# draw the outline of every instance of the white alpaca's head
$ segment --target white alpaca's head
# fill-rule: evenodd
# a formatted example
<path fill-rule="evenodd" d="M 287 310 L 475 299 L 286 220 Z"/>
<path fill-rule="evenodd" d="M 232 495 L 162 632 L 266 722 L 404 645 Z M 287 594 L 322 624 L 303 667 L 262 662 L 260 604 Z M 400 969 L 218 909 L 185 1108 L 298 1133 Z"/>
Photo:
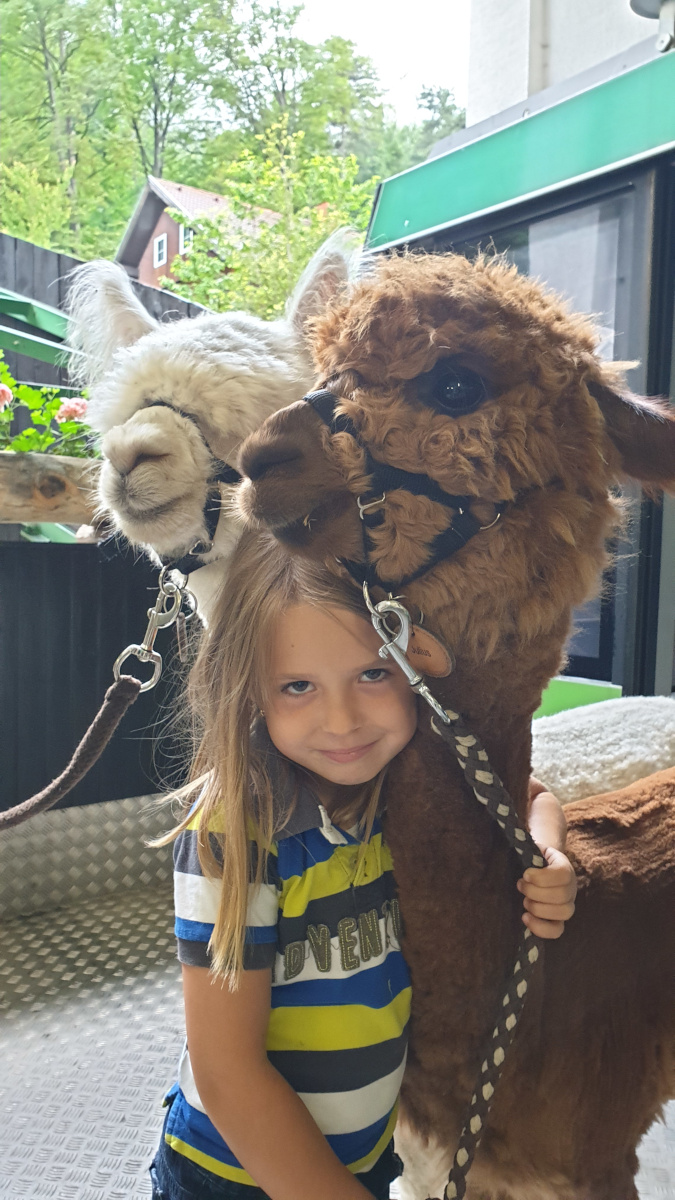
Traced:
<path fill-rule="evenodd" d="M 89 389 L 88 421 L 102 436 L 103 462 L 98 486 L 101 507 L 130 542 L 162 558 L 178 559 L 209 537 L 203 514 L 219 459 L 234 466 L 239 444 L 273 412 L 299 399 L 312 385 L 313 371 L 307 345 L 307 325 L 346 284 L 355 255 L 345 235 L 335 235 L 315 254 L 288 303 L 285 318 L 268 323 L 244 312 L 203 315 L 160 324 L 141 305 L 124 270 L 110 261 L 93 261 L 75 270 L 69 298 L 69 345 L 84 354 L 74 360 L 80 383 Z M 228 497 L 228 485 L 219 484 L 223 504 L 211 551 L 200 559 L 207 564 L 191 577 L 202 608 L 220 579 L 242 528 Z"/>

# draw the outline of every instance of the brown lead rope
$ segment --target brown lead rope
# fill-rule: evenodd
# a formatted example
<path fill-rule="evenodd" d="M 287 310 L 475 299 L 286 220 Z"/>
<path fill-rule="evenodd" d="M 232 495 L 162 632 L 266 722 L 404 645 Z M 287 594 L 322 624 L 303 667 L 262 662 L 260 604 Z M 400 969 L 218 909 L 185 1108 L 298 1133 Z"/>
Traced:
<path fill-rule="evenodd" d="M 185 620 L 190 618 L 196 610 L 196 601 L 186 587 L 186 579 L 181 586 L 167 576 L 167 567 L 160 572 L 158 597 L 154 607 L 148 610 L 148 624 L 142 645 L 130 645 L 118 657 L 113 668 L 115 680 L 106 693 L 103 704 L 83 738 L 65 770 L 43 790 L 27 800 L 5 811 L 0 813 L 0 831 L 14 826 L 52 807 L 73 789 L 95 764 L 113 735 L 124 715 L 141 693 L 154 687 L 162 672 L 162 658 L 153 648 L 157 631 L 178 622 L 179 633 Z M 121 664 L 130 656 L 153 664 L 153 676 L 144 683 L 134 677 L 120 674 Z M 186 619 L 182 611 L 184 601 L 188 603 L 189 613 Z"/>
<path fill-rule="evenodd" d="M 141 690 L 141 682 L 130 676 L 121 676 L 106 692 L 103 704 L 83 738 L 65 770 L 43 790 L 27 800 L 0 814 L 0 830 L 7 829 L 49 809 L 72 790 L 99 758 L 129 707 L 135 702 Z"/>
<path fill-rule="evenodd" d="M 497 823 L 523 863 L 523 869 L 545 867 L 545 861 L 529 833 L 521 824 L 501 780 L 491 768 L 487 754 L 476 736 L 471 733 L 457 712 L 443 709 L 405 656 L 412 620 L 403 605 L 391 598 L 373 606 L 367 584 L 363 584 L 364 597 L 374 626 L 384 643 L 379 652 L 381 657 L 393 659 L 405 674 L 412 689 L 424 699 L 434 712 L 431 722 L 432 730 L 441 736 L 457 759 L 477 800 Z M 525 928 L 521 938 L 514 967 L 507 982 L 492 1032 L 483 1049 L 478 1083 L 467 1110 L 444 1196 L 445 1200 L 461 1200 L 466 1191 L 466 1178 L 478 1147 L 507 1052 L 512 1041 L 525 1000 L 531 976 L 540 955 L 542 941 Z M 393 633 L 385 620 L 390 613 L 397 618 L 399 628 Z"/>

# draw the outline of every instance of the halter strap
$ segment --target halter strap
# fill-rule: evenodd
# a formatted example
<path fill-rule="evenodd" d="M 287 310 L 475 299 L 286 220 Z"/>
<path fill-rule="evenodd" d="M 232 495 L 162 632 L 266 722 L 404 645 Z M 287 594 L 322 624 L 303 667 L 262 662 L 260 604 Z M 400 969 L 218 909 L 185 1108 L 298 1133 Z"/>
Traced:
<path fill-rule="evenodd" d="M 221 498 L 217 488 L 210 486 L 203 512 L 204 521 L 207 532 L 207 539 L 196 543 L 187 554 L 178 559 L 165 556 L 161 556 L 162 565 L 188 575 L 204 563 L 200 560 L 211 551 L 221 511 Z M 236 484 L 241 481 L 241 475 L 237 470 L 213 454 L 195 415 L 163 400 L 156 400 L 145 404 L 145 408 L 162 406 L 170 409 L 183 418 L 192 422 L 212 457 L 218 465 L 207 482 L 211 485 L 219 483 Z"/>
<path fill-rule="evenodd" d="M 365 472 L 372 478 L 367 492 L 357 498 L 362 524 L 365 559 L 361 563 L 345 559 L 339 560 L 359 585 L 380 586 L 391 591 L 409 584 L 464 547 L 472 537 L 485 528 L 470 510 L 470 504 L 478 498 L 474 496 L 448 494 L 435 480 L 426 475 L 407 471 L 374 459 L 368 447 L 364 444 L 354 423 L 346 414 L 335 411 L 342 399 L 326 388 L 306 394 L 305 399 L 332 433 L 347 432 L 365 452 Z M 369 530 L 381 524 L 384 518 L 381 506 L 385 503 L 387 493 L 394 490 L 404 490 L 416 495 L 422 495 L 455 511 L 450 526 L 435 537 L 429 546 L 430 558 L 420 568 L 399 580 L 382 580 L 370 560 L 371 542 Z M 496 503 L 496 521 L 500 517 L 506 506 L 505 501 Z"/>

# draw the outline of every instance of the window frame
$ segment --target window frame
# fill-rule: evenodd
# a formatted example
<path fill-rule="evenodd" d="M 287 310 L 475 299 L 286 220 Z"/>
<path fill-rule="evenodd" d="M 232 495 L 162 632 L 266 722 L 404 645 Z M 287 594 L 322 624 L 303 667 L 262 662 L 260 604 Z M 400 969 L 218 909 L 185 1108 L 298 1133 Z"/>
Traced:
<path fill-rule="evenodd" d="M 153 268 L 156 269 L 166 265 L 168 260 L 168 234 L 165 232 L 154 236 L 153 241 Z M 160 245 L 163 245 L 164 253 L 164 257 L 160 260 Z"/>

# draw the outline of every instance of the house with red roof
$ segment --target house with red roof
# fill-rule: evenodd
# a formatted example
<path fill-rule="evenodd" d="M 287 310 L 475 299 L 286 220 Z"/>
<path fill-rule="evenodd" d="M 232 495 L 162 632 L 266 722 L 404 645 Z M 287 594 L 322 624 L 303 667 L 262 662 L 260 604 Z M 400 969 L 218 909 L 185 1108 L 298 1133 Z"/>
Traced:
<path fill-rule="evenodd" d="M 227 198 L 217 193 L 163 179 L 149 176 L 116 254 L 116 259 L 126 270 L 132 279 L 158 288 L 161 276 L 171 276 L 170 266 L 176 256 L 188 253 L 192 239 L 192 223 L 199 217 L 218 218 L 232 212 Z M 177 210 L 183 219 L 178 221 L 169 215 L 168 209 Z"/>

